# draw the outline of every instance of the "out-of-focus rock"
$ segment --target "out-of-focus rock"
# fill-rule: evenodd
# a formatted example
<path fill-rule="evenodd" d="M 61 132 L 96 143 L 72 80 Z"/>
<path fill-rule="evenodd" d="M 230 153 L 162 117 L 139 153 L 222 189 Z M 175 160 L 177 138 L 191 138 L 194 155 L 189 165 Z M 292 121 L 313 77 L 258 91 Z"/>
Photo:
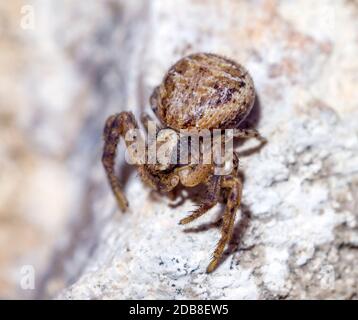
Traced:
<path fill-rule="evenodd" d="M 64 115 L 80 124 L 84 120 L 73 112 L 68 112 L 71 90 L 66 89 L 62 99 L 58 99 L 61 95 L 60 77 L 56 76 L 56 68 L 62 68 L 64 59 L 55 60 L 58 56 L 63 57 L 64 52 L 51 47 L 57 54 L 48 55 L 50 42 L 35 41 L 40 34 L 37 12 L 27 1 L 13 1 L 0 3 L 0 124 L 0 133 L 2 138 L 0 144 L 0 244 L 1 248 L 0 259 L 0 298 L 34 298 L 40 283 L 41 275 L 45 273 L 55 245 L 62 236 L 70 210 L 74 187 L 74 181 L 64 164 L 66 157 L 66 149 L 71 147 L 71 139 L 63 139 L 72 129 L 66 120 Z M 30 18 L 35 18 L 35 24 L 31 24 Z M 41 96 L 40 92 L 47 92 L 47 96 Z M 48 90 L 52 85 L 53 91 Z M 37 79 L 34 74 L 40 75 Z M 55 122 L 60 128 L 54 126 Z M 67 73 L 63 76 L 68 77 Z"/>

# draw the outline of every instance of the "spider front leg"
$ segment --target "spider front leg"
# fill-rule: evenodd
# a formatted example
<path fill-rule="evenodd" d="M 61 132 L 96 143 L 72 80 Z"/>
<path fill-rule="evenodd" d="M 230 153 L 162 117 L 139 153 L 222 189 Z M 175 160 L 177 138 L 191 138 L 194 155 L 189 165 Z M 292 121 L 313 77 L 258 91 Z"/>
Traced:
<path fill-rule="evenodd" d="M 220 185 L 220 177 L 216 176 L 213 175 L 209 180 L 207 183 L 207 188 L 206 195 L 203 201 L 196 210 L 193 211 L 192 214 L 180 220 L 179 224 L 183 225 L 189 223 L 203 215 L 210 209 L 215 206 L 218 202 L 219 201 Z"/>
<path fill-rule="evenodd" d="M 122 186 L 117 177 L 114 170 L 115 166 L 116 150 L 121 136 L 124 137 L 128 131 L 134 129 L 139 129 L 135 119 L 134 115 L 130 112 L 123 112 L 111 116 L 107 119 L 104 130 L 104 146 L 102 158 L 102 162 L 109 182 L 118 204 L 121 210 L 125 212 L 128 207 L 128 202 L 126 198 L 123 193 Z M 126 141 L 127 148 L 134 142 L 132 141 Z M 137 137 L 137 142 L 141 138 Z"/>
<path fill-rule="evenodd" d="M 148 113 L 144 112 L 141 115 L 141 122 L 143 125 L 148 135 L 148 132 L 150 132 L 150 125 L 153 125 L 155 128 L 155 133 L 157 134 L 159 130 L 163 129 L 163 127 L 162 125 L 157 123 Z"/>
<path fill-rule="evenodd" d="M 193 211 L 192 214 L 180 220 L 179 224 L 187 224 L 203 215 L 210 209 L 215 206 L 218 202 L 220 197 L 221 177 L 219 176 L 212 175 L 206 184 L 207 188 L 206 195 L 203 201 L 196 210 Z M 239 157 L 237 152 L 234 152 L 233 163 L 233 169 L 231 174 L 236 177 L 238 175 L 239 163 Z M 186 166 L 178 169 L 176 171 L 183 170 L 191 166 Z M 193 176 L 192 175 L 193 168 L 190 172 L 189 176 Z"/>
<path fill-rule="evenodd" d="M 224 251 L 225 246 L 230 240 L 232 236 L 236 213 L 240 206 L 241 199 L 242 193 L 242 184 L 241 180 L 237 177 L 233 176 L 226 176 L 221 178 L 221 187 L 226 188 L 230 190 L 228 197 L 226 208 L 223 218 L 223 221 L 221 233 L 221 237 L 213 254 L 213 257 L 207 269 L 208 273 L 212 272 L 217 266 L 220 259 Z"/>

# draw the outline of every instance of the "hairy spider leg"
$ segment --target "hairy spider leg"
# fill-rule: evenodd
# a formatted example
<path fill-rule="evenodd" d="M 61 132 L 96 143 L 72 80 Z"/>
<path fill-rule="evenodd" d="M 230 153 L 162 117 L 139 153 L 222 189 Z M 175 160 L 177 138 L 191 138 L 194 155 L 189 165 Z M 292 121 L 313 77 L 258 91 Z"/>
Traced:
<path fill-rule="evenodd" d="M 128 201 L 124 195 L 122 186 L 114 171 L 117 146 L 121 136 L 124 137 L 129 130 L 138 129 L 138 125 L 132 112 L 122 112 L 121 113 L 110 116 L 106 122 L 104 130 L 104 149 L 102 157 L 102 162 L 111 187 L 119 206 L 122 211 L 126 211 L 128 207 Z M 142 163 L 140 159 L 134 159 L 140 176 L 143 182 L 156 190 L 167 192 L 173 189 L 179 182 L 179 177 L 174 173 L 161 173 L 157 175 L 152 175 L 146 164 Z M 141 136 L 136 136 L 135 140 L 125 141 L 128 149 L 134 141 L 138 143 L 144 143 Z M 132 157 L 136 157 L 135 156 L 132 152 Z"/>
<path fill-rule="evenodd" d="M 237 177 L 233 176 L 226 176 L 221 178 L 221 187 L 226 188 L 230 190 L 229 195 L 227 201 L 226 208 L 225 212 L 223 216 L 223 220 L 221 232 L 221 237 L 219 241 L 213 254 L 213 258 L 207 268 L 208 273 L 212 272 L 217 266 L 224 251 L 225 246 L 230 240 L 232 236 L 236 213 L 240 206 L 241 199 L 242 193 L 242 184 L 241 180 Z"/>
<path fill-rule="evenodd" d="M 237 138 L 242 139 L 254 138 L 258 140 L 262 145 L 266 144 L 267 142 L 266 138 L 265 138 L 255 129 L 234 129 L 234 134 L 233 136 Z"/>
<path fill-rule="evenodd" d="M 189 223 L 203 215 L 210 209 L 216 205 L 218 203 L 220 194 L 220 177 L 218 176 L 211 176 L 211 177 L 206 184 L 207 185 L 207 189 L 206 194 L 204 199 L 197 209 L 193 211 L 190 215 L 180 220 L 179 224 L 183 225 Z"/>
<path fill-rule="evenodd" d="M 133 114 L 128 112 L 121 112 L 123 113 L 116 114 L 109 117 L 106 122 L 103 135 L 104 139 L 104 148 L 102 158 L 102 163 L 108 178 L 109 182 L 118 204 L 122 211 L 126 211 L 128 207 L 128 202 L 122 191 L 122 186 L 119 180 L 115 174 L 115 160 L 117 151 L 117 147 L 121 136 L 124 136 L 128 130 L 137 128 L 137 124 Z"/>

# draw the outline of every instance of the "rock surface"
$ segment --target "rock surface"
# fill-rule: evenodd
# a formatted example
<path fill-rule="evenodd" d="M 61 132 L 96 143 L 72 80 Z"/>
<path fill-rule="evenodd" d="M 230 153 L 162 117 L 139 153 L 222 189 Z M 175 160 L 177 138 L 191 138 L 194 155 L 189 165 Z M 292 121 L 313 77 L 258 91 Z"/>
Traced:
<path fill-rule="evenodd" d="M 83 265 L 84 269 L 74 284 L 60 294 L 59 298 L 73 299 L 82 298 L 165 298 L 169 299 L 208 298 L 250 299 L 261 298 L 349 298 L 357 296 L 358 274 L 354 264 L 358 257 L 357 252 L 358 129 L 356 123 L 358 97 L 354 85 L 358 65 L 355 57 L 358 52 L 356 17 L 357 9 L 354 3 L 338 2 L 322 2 L 313 5 L 310 1 L 293 2 L 261 1 L 249 3 L 242 1 L 181 1 L 180 5 L 165 1 L 152 1 L 147 9 L 140 7 L 121 7 L 123 11 L 141 18 L 133 19 L 134 38 L 129 40 L 134 50 L 128 58 L 127 88 L 128 100 L 122 108 L 132 110 L 138 106 L 148 107 L 147 98 L 151 90 L 160 80 L 168 66 L 185 54 L 200 51 L 208 51 L 226 55 L 244 64 L 250 71 L 255 81 L 259 102 L 252 120 L 269 140 L 269 144 L 260 152 L 242 159 L 242 170 L 245 176 L 244 195 L 243 200 L 245 207 L 235 227 L 235 238 L 218 270 L 208 276 L 204 271 L 220 232 L 209 224 L 223 208 L 216 208 L 189 228 L 181 227 L 176 224 L 193 206 L 190 200 L 175 208 L 170 208 L 166 199 L 153 199 L 135 175 L 131 175 L 126 188 L 132 211 L 124 215 L 118 212 L 105 181 L 99 164 L 93 165 L 93 173 L 97 178 L 98 188 L 91 206 L 94 218 L 102 221 L 101 227 L 92 227 L 96 239 L 92 253 Z M 81 252 L 83 245 L 77 242 L 75 252 Z M 113 110 L 120 109 L 119 102 Z"/>
<path fill-rule="evenodd" d="M 35 67 L 29 70 L 29 78 L 42 85 L 31 91 L 30 103 L 41 116 L 34 127 L 32 144 L 49 152 L 60 169 L 66 171 L 67 195 L 60 216 L 68 222 L 55 223 L 61 231 L 52 248 L 52 259 L 41 274 L 35 297 L 56 297 L 60 299 L 217 299 L 330 298 L 353 299 L 358 297 L 358 201 L 358 92 L 356 88 L 358 69 L 358 29 L 357 25 L 358 7 L 356 1 L 236 1 L 232 0 L 130 1 L 113 0 L 85 2 L 86 1 L 48 1 L 48 5 L 35 7 L 39 15 L 51 18 L 51 28 L 39 28 L 31 35 L 40 56 L 46 57 L 51 72 L 47 73 Z M 270 141 L 262 150 L 247 155 L 245 151 L 254 146 L 255 142 L 248 141 L 238 147 L 244 179 L 243 207 L 237 219 L 234 237 L 218 269 L 209 275 L 204 272 L 221 231 L 213 222 L 224 209 L 219 205 L 190 226 L 179 226 L 178 222 L 194 206 L 193 197 L 175 206 L 166 198 L 160 197 L 143 186 L 132 168 L 121 161 L 118 170 L 130 203 L 130 211 L 125 214 L 119 213 L 100 164 L 102 128 L 107 115 L 123 110 L 130 110 L 138 114 L 148 108 L 148 97 L 171 64 L 184 55 L 200 51 L 208 51 L 227 56 L 245 65 L 252 75 L 257 91 L 257 103 L 247 123 L 256 127 Z"/>

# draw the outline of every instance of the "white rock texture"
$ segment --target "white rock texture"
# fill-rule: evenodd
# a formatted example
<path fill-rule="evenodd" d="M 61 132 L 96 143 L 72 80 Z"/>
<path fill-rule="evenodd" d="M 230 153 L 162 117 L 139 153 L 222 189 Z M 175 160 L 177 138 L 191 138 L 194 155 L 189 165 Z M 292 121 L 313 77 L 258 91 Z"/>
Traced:
<path fill-rule="evenodd" d="M 112 67 L 116 60 L 127 69 L 122 71 L 122 89 L 127 98 L 123 105 L 115 99 L 117 90 L 114 81 L 108 99 L 111 106 L 103 114 L 125 109 L 138 111 L 148 107 L 147 99 L 151 90 L 160 80 L 168 66 L 186 53 L 208 51 L 225 55 L 243 63 L 250 70 L 256 85 L 258 102 L 250 119 L 270 142 L 260 151 L 242 159 L 242 169 L 245 179 L 243 200 L 244 206 L 235 228 L 235 236 L 218 270 L 208 275 L 204 271 L 219 236 L 219 229 L 210 224 L 222 210 L 220 206 L 189 227 L 180 227 L 177 223 L 193 206 L 191 199 L 172 209 L 167 199 L 152 196 L 133 173 L 127 181 L 126 191 L 132 209 L 126 215 L 118 212 L 99 163 L 92 163 L 90 178 L 96 186 L 83 214 L 92 214 L 93 220 L 86 226 L 93 249 L 82 264 L 83 268 L 72 285 L 57 297 L 68 299 L 119 299 L 138 298 L 185 299 L 330 298 L 356 298 L 358 291 L 357 253 L 358 133 L 358 95 L 354 86 L 358 72 L 357 4 L 341 1 L 301 2 L 281 1 L 155 1 L 120 6 L 123 17 L 131 17 L 123 41 L 128 47 L 107 39 L 106 50 L 89 33 L 85 42 L 90 48 L 87 62 L 96 69 L 102 64 Z M 121 24 L 116 23 L 115 14 L 111 9 L 112 24 L 100 22 L 93 28 L 100 34 L 105 28 L 113 28 L 108 36 L 114 37 Z M 79 256 L 88 245 L 77 241 L 73 253 Z M 93 58 L 92 50 L 101 50 L 103 58 Z M 84 44 L 73 44 L 79 56 Z M 239 150 L 251 147 L 246 142 Z M 122 172 L 130 169 L 121 166 Z"/>
<path fill-rule="evenodd" d="M 225 0 L 135 1 L 66 1 L 52 1 L 36 7 L 38 14 L 50 18 L 51 28 L 42 28 L 33 34 L 38 53 L 47 53 L 53 76 L 34 70 L 30 71 L 36 81 L 45 85 L 31 91 L 31 104 L 38 107 L 50 104 L 56 112 L 37 125 L 33 143 L 56 152 L 66 150 L 58 161 L 71 181 L 68 205 L 63 209 L 68 219 L 53 248 L 52 257 L 43 274 L 35 297 L 54 297 L 61 299 L 303 299 L 320 298 L 357 299 L 358 292 L 358 91 L 356 87 L 358 70 L 358 4 L 354 1 L 278 1 L 270 0 L 248 1 Z M 150 191 L 139 180 L 134 169 L 120 160 L 118 170 L 130 203 L 130 211 L 123 215 L 117 207 L 108 185 L 100 162 L 102 142 L 101 133 L 106 116 L 119 111 L 129 110 L 138 115 L 149 108 L 148 97 L 171 64 L 184 55 L 201 51 L 207 51 L 227 56 L 245 65 L 253 77 L 257 93 L 257 102 L 246 124 L 256 127 L 270 142 L 258 152 L 245 152 L 256 144 L 252 140 L 238 146 L 244 180 L 243 206 L 237 219 L 233 238 L 218 269 L 213 274 L 206 274 L 205 270 L 220 234 L 220 229 L 214 222 L 224 209 L 219 205 L 190 226 L 179 226 L 177 222 L 189 212 L 199 197 L 198 193 L 173 207 L 168 199 Z M 40 46 L 46 40 L 52 45 L 46 48 Z M 124 148 L 122 143 L 118 151 L 123 155 Z"/>

